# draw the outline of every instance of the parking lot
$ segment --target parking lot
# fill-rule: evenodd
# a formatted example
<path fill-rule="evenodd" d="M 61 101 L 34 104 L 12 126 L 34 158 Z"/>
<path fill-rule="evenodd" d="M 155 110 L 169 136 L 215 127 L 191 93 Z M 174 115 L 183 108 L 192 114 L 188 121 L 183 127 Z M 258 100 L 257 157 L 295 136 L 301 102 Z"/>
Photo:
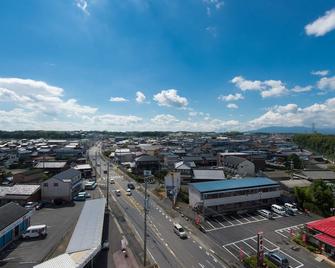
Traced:
<path fill-rule="evenodd" d="M 249 213 L 242 214 L 226 215 L 220 215 L 214 216 L 205 220 L 202 224 L 201 222 L 202 227 L 204 228 L 206 232 L 209 232 L 221 229 L 238 226 L 247 224 L 260 222 L 263 221 L 268 221 L 269 219 L 261 215 L 260 215 L 256 212 L 253 212 Z M 281 218 L 282 216 L 276 214 L 273 218 Z"/>
<path fill-rule="evenodd" d="M 275 230 L 276 233 L 286 238 L 289 238 L 297 232 L 301 230 L 302 229 L 304 225 L 302 224 L 297 224 L 299 225 L 295 225 L 279 229 Z"/>
<path fill-rule="evenodd" d="M 53 252 L 65 236 L 71 235 L 80 213 L 83 206 L 84 202 L 78 202 L 74 205 L 70 206 L 43 208 L 41 210 L 35 211 L 31 219 L 31 225 L 47 224 L 48 236 L 44 239 L 17 240 L 4 250 L 1 252 L 0 259 L 0 266 L 8 268 L 22 268 L 31 267 L 41 262 L 42 261 Z"/>
<path fill-rule="evenodd" d="M 247 238 L 230 243 L 226 244 L 222 246 L 224 249 L 226 251 L 236 259 L 239 260 L 243 258 L 244 257 L 248 257 L 254 255 L 256 255 L 257 251 L 257 236 L 253 236 Z M 303 266 L 305 265 L 301 262 L 301 261 L 280 249 L 280 247 L 276 244 L 272 242 L 268 239 L 264 237 L 263 238 L 263 243 L 265 252 L 268 251 L 278 251 L 288 259 L 290 267 L 293 268 L 299 268 Z"/>

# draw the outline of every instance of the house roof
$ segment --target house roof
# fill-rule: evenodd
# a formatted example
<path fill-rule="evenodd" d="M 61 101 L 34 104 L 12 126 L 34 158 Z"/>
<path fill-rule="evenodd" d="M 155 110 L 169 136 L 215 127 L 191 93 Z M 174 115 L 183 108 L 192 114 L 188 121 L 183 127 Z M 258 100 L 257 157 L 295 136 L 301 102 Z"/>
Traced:
<path fill-rule="evenodd" d="M 249 161 L 244 158 L 239 157 L 235 156 L 228 156 L 224 158 L 224 163 L 225 165 L 229 165 L 236 166 L 245 161 Z"/>
<path fill-rule="evenodd" d="M 180 161 L 175 163 L 174 164 L 175 169 L 188 170 L 192 169 L 191 168 L 189 164 L 190 163 L 185 163 L 184 161 Z"/>
<path fill-rule="evenodd" d="M 39 161 L 35 167 L 35 168 L 44 169 L 59 169 L 64 168 L 67 162 L 65 161 Z"/>
<path fill-rule="evenodd" d="M 325 243 L 332 246 L 333 247 L 335 247 L 335 238 L 329 236 L 325 234 L 318 234 L 314 236 L 315 239 L 316 237 L 316 239 Z"/>
<path fill-rule="evenodd" d="M 79 170 L 76 170 L 72 168 L 71 168 L 69 169 L 68 169 L 53 176 L 52 178 L 57 179 L 63 181 L 67 180 L 71 180 L 72 181 L 74 177 L 75 177 L 81 174 Z"/>
<path fill-rule="evenodd" d="M 271 179 L 264 177 L 245 177 L 247 178 L 239 179 L 234 179 L 215 181 L 206 182 L 192 183 L 188 185 L 190 185 L 198 191 L 202 193 L 206 192 L 221 191 L 226 191 L 239 189 L 244 188 L 251 188 L 265 186 L 275 186 L 280 185 L 276 182 L 271 180 Z"/>
<path fill-rule="evenodd" d="M 303 174 L 309 178 L 311 180 L 315 180 L 319 179 L 326 180 L 335 180 L 335 172 L 331 171 L 326 171 L 328 170 L 323 171 L 322 170 L 318 171 L 304 171 Z"/>
<path fill-rule="evenodd" d="M 221 169 L 194 169 L 193 171 L 194 177 L 193 175 L 193 179 L 198 180 L 206 180 L 204 179 L 211 180 L 220 180 L 225 179 L 225 175 L 223 170 Z"/>
<path fill-rule="evenodd" d="M 135 162 L 146 162 L 159 161 L 156 157 L 148 155 L 142 155 L 140 156 L 135 159 Z"/>
<path fill-rule="evenodd" d="M 335 238 L 335 216 L 331 217 L 329 217 L 324 219 L 313 221 L 306 224 L 307 228 L 316 230 L 327 235 L 332 237 Z"/>
<path fill-rule="evenodd" d="M 30 211 L 21 206 L 13 202 L 10 202 L 1 207 L 0 208 L 0 216 L 1 214 L 0 221 L 0 231 L 4 229 L 11 224 L 22 217 L 28 213 Z"/>
<path fill-rule="evenodd" d="M 9 195 L 14 196 L 12 195 L 19 196 L 29 196 L 33 194 L 40 189 L 40 185 L 36 185 L 20 184 L 16 184 L 12 186 L 0 186 L 0 198 Z"/>
<path fill-rule="evenodd" d="M 92 169 L 91 165 L 89 164 L 79 164 L 75 166 L 74 169 L 77 170 L 85 170 Z"/>

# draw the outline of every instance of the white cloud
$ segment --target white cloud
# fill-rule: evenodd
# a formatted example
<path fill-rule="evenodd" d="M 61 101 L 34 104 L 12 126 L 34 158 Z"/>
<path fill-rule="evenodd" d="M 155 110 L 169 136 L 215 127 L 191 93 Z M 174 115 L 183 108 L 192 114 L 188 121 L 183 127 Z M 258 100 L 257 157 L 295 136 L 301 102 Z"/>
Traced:
<path fill-rule="evenodd" d="M 128 100 L 122 97 L 110 97 L 110 102 L 127 102 Z"/>
<path fill-rule="evenodd" d="M 295 87 L 291 89 L 291 91 L 297 93 L 308 92 L 312 90 L 312 86 L 309 85 L 304 87 L 300 86 L 295 86 Z"/>
<path fill-rule="evenodd" d="M 288 91 L 283 82 L 279 80 L 266 80 L 262 81 L 258 80 L 251 81 L 253 80 L 246 80 L 244 77 L 240 76 L 235 76 L 231 81 L 234 85 L 243 91 L 249 91 L 247 90 L 256 91 L 260 91 L 261 96 L 264 98 L 273 97 L 277 97 L 282 96 L 288 93 Z"/>
<path fill-rule="evenodd" d="M 324 76 L 328 75 L 329 71 L 330 70 L 319 70 L 317 71 L 312 71 L 311 74 L 314 75 L 320 76 Z"/>
<path fill-rule="evenodd" d="M 233 103 L 229 103 L 229 105 L 228 103 L 226 107 L 230 109 L 238 109 L 239 107 L 239 106 Z"/>
<path fill-rule="evenodd" d="M 89 11 L 88 10 L 88 0 L 75 0 L 75 3 L 77 7 L 83 11 L 83 13 L 87 14 L 85 15 L 90 15 Z"/>
<path fill-rule="evenodd" d="M 140 117 L 132 115 L 120 115 L 108 114 L 104 114 L 102 115 L 98 115 L 91 118 L 91 122 L 92 121 L 95 123 L 101 124 L 105 126 L 105 127 L 116 126 L 127 126 L 130 124 L 138 123 L 142 121 L 143 119 Z"/>
<path fill-rule="evenodd" d="M 335 121 L 334 123 L 335 113 L 335 97 L 327 100 L 323 103 L 317 103 L 303 108 L 298 106 L 297 104 L 289 104 L 282 106 L 277 105 L 270 108 L 266 113 L 255 119 L 250 121 L 247 125 L 247 128 L 253 129 L 257 129 L 262 127 L 273 126 L 311 126 L 312 123 L 317 123 L 318 127 L 335 127 Z"/>
<path fill-rule="evenodd" d="M 198 114 L 198 112 L 192 111 L 188 113 L 190 117 L 191 116 L 194 117 L 192 116 L 197 116 Z"/>
<path fill-rule="evenodd" d="M 146 99 L 146 96 L 141 91 L 137 91 L 136 94 L 136 102 L 139 103 L 144 103 Z"/>
<path fill-rule="evenodd" d="M 159 106 L 163 106 L 172 107 L 170 106 L 177 107 L 186 107 L 188 104 L 188 100 L 184 97 L 182 97 L 177 94 L 177 90 L 173 89 L 166 89 L 168 90 L 163 90 L 159 93 L 155 95 L 154 95 L 153 99 L 157 102 Z"/>
<path fill-rule="evenodd" d="M 261 90 L 263 89 L 262 82 L 258 80 L 253 81 L 244 79 L 244 77 L 240 76 L 235 76 L 231 81 L 235 86 L 239 88 L 243 91 L 252 90 Z"/>
<path fill-rule="evenodd" d="M 331 77 L 324 77 L 320 79 L 317 83 L 317 87 L 322 90 L 335 90 L 335 76 Z"/>
<path fill-rule="evenodd" d="M 288 91 L 283 83 L 279 80 L 268 80 L 263 82 L 267 89 L 262 91 L 260 95 L 264 98 L 273 97 L 277 97 L 285 95 L 289 92 Z"/>
<path fill-rule="evenodd" d="M 216 0 L 203 0 L 203 1 L 206 5 L 216 7 L 214 8 L 219 9 L 223 7 L 224 5 L 224 1 Z"/>
<path fill-rule="evenodd" d="M 322 36 L 335 29 L 335 9 L 334 9 L 327 11 L 324 15 L 311 23 L 305 26 L 305 31 L 307 35 L 313 35 L 317 37 Z"/>
<path fill-rule="evenodd" d="M 170 124 L 175 123 L 179 121 L 175 116 L 168 114 L 159 114 L 152 118 L 151 121 L 152 123 L 160 125 L 163 124 L 169 125 Z"/>
<path fill-rule="evenodd" d="M 239 93 L 226 95 L 224 96 L 225 95 L 220 95 L 218 98 L 219 100 L 224 101 L 235 101 L 244 99 L 244 96 L 242 94 Z"/>
<path fill-rule="evenodd" d="M 97 110 L 97 108 L 78 104 L 77 99 L 70 99 L 66 100 L 62 97 L 64 90 L 61 88 L 53 86 L 41 81 L 37 81 L 29 79 L 11 78 L 0 78 L 0 102 L 6 102 L 10 103 L 16 107 L 32 111 L 43 113 L 46 115 L 63 115 L 68 117 L 75 116 L 79 117 L 86 114 L 94 114 Z"/>

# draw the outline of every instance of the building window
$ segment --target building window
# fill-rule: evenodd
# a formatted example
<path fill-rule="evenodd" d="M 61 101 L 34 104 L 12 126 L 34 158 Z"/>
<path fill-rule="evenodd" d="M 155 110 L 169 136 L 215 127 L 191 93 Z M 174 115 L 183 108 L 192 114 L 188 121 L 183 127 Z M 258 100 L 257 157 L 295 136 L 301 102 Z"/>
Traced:
<path fill-rule="evenodd" d="M 48 183 L 44 183 L 43 185 L 44 187 L 48 187 Z"/>
<path fill-rule="evenodd" d="M 54 187 L 58 187 L 58 183 L 54 183 Z"/>

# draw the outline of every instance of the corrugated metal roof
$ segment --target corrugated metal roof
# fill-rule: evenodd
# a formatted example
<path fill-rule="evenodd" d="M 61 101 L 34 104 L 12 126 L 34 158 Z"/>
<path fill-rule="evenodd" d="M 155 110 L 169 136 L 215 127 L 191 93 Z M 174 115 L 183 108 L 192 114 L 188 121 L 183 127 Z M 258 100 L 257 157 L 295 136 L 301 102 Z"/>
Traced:
<path fill-rule="evenodd" d="M 225 179 L 225 175 L 223 170 L 217 169 L 194 169 L 193 172 L 194 176 L 193 179 L 198 180 L 206 180 L 204 179 L 213 180 L 220 180 Z"/>
<path fill-rule="evenodd" d="M 73 234 L 65 253 L 70 253 L 92 249 L 100 247 L 101 243 L 103 225 L 106 200 L 103 198 L 101 199 L 95 199 L 86 201 L 81 213 Z"/>
<path fill-rule="evenodd" d="M 243 188 L 247 188 L 258 187 L 263 186 L 278 185 L 278 183 L 268 178 L 264 177 L 251 177 L 247 178 L 239 179 L 234 179 L 215 181 L 195 183 L 188 184 L 190 185 L 198 191 L 204 193 L 202 192 L 224 191 L 238 189 Z"/>
<path fill-rule="evenodd" d="M 77 267 L 75 262 L 69 255 L 65 253 L 47 261 L 40 264 L 34 266 L 34 268 L 75 268 Z"/>
<path fill-rule="evenodd" d="M 313 221 L 306 224 L 307 228 L 316 230 L 323 233 L 333 237 L 334 239 L 335 237 L 335 216 L 334 216 L 323 219 L 314 221 Z"/>

